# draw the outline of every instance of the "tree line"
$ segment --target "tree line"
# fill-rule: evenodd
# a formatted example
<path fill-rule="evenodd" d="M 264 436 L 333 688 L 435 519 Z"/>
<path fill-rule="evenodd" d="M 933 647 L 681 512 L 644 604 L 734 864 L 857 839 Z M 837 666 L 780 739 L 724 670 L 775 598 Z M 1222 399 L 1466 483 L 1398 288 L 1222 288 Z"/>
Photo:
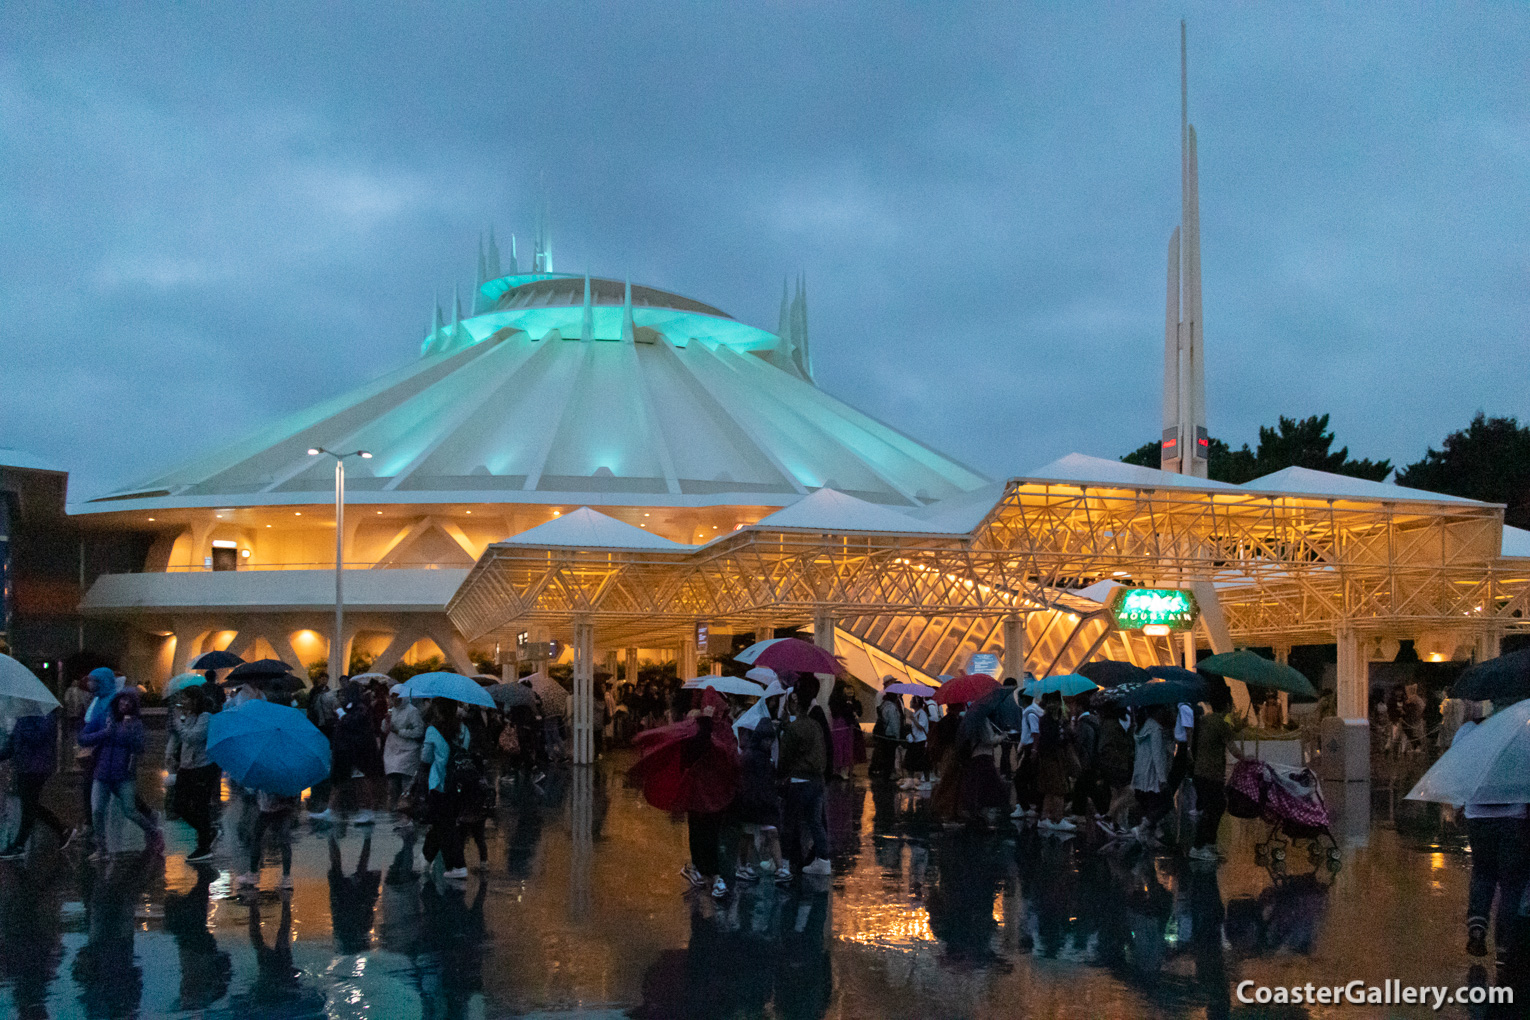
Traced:
<path fill-rule="evenodd" d="M 1491 417 L 1480 411 L 1466 428 L 1448 434 L 1438 450 L 1430 446 L 1421 459 L 1394 470 L 1397 485 L 1506 505 L 1505 523 L 1530 529 L 1530 426 L 1521 426 L 1515 417 Z M 1347 445 L 1334 450 L 1335 435 L 1329 428 L 1329 414 L 1299 418 L 1280 416 L 1276 427 L 1261 426 L 1255 448 L 1246 443 L 1236 450 L 1219 438 L 1209 439 L 1208 476 L 1212 479 L 1240 485 L 1291 466 L 1302 467 L 1381 482 L 1394 472 L 1391 460 L 1351 459 Z M 1121 458 L 1123 462 L 1155 468 L 1160 466 L 1160 443 L 1149 442 Z"/>

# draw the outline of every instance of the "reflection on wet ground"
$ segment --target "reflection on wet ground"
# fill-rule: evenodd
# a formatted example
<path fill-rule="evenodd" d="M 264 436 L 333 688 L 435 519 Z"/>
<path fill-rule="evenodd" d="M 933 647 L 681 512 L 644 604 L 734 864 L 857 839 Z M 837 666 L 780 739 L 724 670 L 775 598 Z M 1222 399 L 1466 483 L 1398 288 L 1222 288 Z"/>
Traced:
<path fill-rule="evenodd" d="M 1007 828 L 994 832 L 952 831 L 932 821 L 926 800 L 863 779 L 832 787 L 829 808 L 835 875 L 788 888 L 746 886 L 724 902 L 684 891 L 685 826 L 648 807 L 618 779 L 625 759 L 617 754 L 602 769 L 555 772 L 540 786 L 506 786 L 489 838 L 490 870 L 462 886 L 422 876 L 414 838 L 389 826 L 297 829 L 291 897 L 275 892 L 278 869 L 269 856 L 259 896 L 235 894 L 236 856 L 225 842 L 212 866 L 187 866 L 190 831 L 173 822 L 163 864 L 129 852 L 95 867 L 74 851 L 0 864 L 0 1017 L 492 1017 L 568 1013 L 639 1017 L 1157 1017 L 1426 1015 L 1423 1007 L 1263 1007 L 1238 1003 L 1236 984 L 1339 984 L 1355 979 L 1455 986 L 1496 975 L 1471 972 L 1462 931 L 1468 862 L 1454 826 L 1433 807 L 1402 802 L 1409 776 L 1328 792 L 1342 853 L 1337 872 L 1293 846 L 1283 862 L 1256 863 L 1254 848 L 1266 827 L 1234 821 L 1224 866 L 1191 865 L 1181 855 L 1101 855 L 1088 833 L 1065 840 Z M 72 777 L 58 777 L 49 800 L 67 809 Z M 158 774 L 144 773 L 143 788 L 157 790 Z M 1448 1006 L 1440 1015 L 1484 1015 Z"/>

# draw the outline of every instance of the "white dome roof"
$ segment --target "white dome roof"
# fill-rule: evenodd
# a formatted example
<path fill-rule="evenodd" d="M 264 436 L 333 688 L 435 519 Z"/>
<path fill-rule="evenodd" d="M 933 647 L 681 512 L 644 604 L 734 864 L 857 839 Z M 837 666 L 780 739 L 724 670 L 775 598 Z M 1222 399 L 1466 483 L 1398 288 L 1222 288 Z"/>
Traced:
<path fill-rule="evenodd" d="M 675 309 L 682 299 L 642 306 L 535 305 L 518 309 L 509 295 L 492 311 L 434 332 L 420 361 L 277 423 L 231 448 L 75 508 L 83 512 L 324 502 L 333 488 L 332 461 L 307 455 L 309 447 L 370 451 L 373 457 L 347 463 L 347 500 L 364 504 L 491 502 L 666 506 L 786 505 L 823 486 L 883 505 L 915 507 L 982 486 L 988 479 L 822 392 L 797 372 L 770 362 L 773 334 L 747 326 L 699 303 Z"/>

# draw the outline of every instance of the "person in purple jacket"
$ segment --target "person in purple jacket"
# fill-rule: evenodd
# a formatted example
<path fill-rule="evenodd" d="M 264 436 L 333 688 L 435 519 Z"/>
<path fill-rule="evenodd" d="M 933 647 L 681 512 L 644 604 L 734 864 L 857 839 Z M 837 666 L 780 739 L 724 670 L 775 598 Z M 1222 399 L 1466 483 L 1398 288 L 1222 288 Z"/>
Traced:
<path fill-rule="evenodd" d="M 126 818 L 143 830 L 150 853 L 162 853 L 164 844 L 161 832 L 152 816 L 141 813 L 136 803 L 136 763 L 144 748 L 144 728 L 140 717 L 138 694 L 132 690 L 123 690 L 115 695 L 110 702 L 110 722 L 103 728 L 82 732 L 79 738 L 81 745 L 95 747 L 95 766 L 92 791 L 93 832 L 97 849 L 91 857 L 93 861 L 103 860 L 108 851 L 105 824 L 110 805 L 115 799 Z"/>
<path fill-rule="evenodd" d="M 20 823 L 12 842 L 0 855 L 0 859 L 17 859 L 24 856 L 35 822 L 40 820 L 55 832 L 63 849 L 74 839 L 74 831 L 66 828 L 40 800 L 44 786 L 56 769 L 57 719 L 59 713 L 55 710 L 46 714 L 23 716 L 17 720 L 8 746 L 0 757 L 12 759 L 17 792 L 21 805 Z"/>

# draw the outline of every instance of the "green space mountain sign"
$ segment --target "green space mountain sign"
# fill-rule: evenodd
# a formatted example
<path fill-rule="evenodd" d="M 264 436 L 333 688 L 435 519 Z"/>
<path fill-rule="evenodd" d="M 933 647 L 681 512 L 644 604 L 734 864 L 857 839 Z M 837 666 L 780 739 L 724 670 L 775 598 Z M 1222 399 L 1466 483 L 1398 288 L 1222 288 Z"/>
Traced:
<path fill-rule="evenodd" d="M 1147 627 L 1165 627 L 1172 631 L 1184 631 L 1192 629 L 1198 615 L 1198 607 L 1192 592 L 1177 589 L 1123 588 L 1114 591 L 1107 607 L 1115 627 L 1121 630 L 1141 630 Z"/>

